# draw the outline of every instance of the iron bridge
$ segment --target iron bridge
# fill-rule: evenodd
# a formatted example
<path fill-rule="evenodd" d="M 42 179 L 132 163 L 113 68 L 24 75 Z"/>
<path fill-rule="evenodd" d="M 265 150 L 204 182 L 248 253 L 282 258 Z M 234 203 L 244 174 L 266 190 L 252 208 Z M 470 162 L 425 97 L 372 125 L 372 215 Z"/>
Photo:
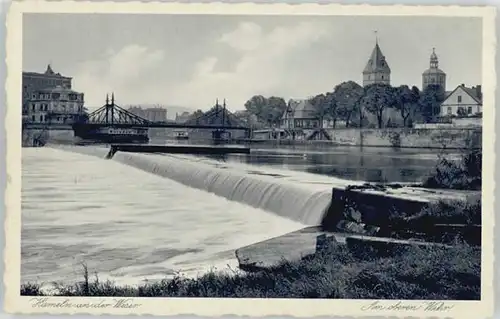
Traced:
<path fill-rule="evenodd" d="M 115 104 L 114 99 L 114 94 L 112 94 L 111 101 L 106 96 L 106 104 L 98 109 L 88 114 L 88 117 L 82 121 L 75 123 L 76 126 L 84 126 L 90 128 L 110 127 L 123 128 L 173 128 L 196 129 L 235 130 L 240 130 L 249 131 L 250 129 L 242 124 L 240 120 L 226 109 L 225 100 L 222 106 L 217 101 L 215 106 L 211 110 L 196 118 L 191 119 L 184 123 L 162 122 L 153 122 L 143 118 Z"/>

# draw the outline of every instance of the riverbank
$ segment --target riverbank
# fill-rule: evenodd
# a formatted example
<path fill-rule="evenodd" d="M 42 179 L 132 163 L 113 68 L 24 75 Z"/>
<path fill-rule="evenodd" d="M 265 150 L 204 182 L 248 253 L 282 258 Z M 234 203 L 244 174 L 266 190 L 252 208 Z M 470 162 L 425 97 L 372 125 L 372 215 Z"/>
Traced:
<path fill-rule="evenodd" d="M 237 138 L 224 142 L 228 144 L 265 145 L 273 146 L 318 145 L 327 147 L 338 146 L 376 147 L 428 149 L 446 149 L 453 150 L 469 148 L 481 148 L 482 140 L 482 128 L 386 128 L 382 129 L 364 128 L 353 128 L 321 129 L 325 133 L 323 139 L 319 140 L 307 138 L 318 135 L 319 129 L 303 129 L 303 137 L 295 139 L 272 139 L 269 134 L 256 134 L 251 138 Z M 60 143 L 67 144 L 77 143 L 81 140 L 75 137 L 73 130 L 70 125 L 53 125 L 47 128 L 42 125 L 34 126 L 23 130 L 22 136 L 23 146 L 32 146 L 34 140 L 46 143 Z M 192 144 L 212 144 L 211 131 L 207 129 L 207 134 L 196 134 L 186 142 Z M 173 140 L 173 134 L 150 135 L 151 140 L 158 141 Z"/>
<path fill-rule="evenodd" d="M 381 255 L 369 250 L 354 251 L 345 245 L 336 245 L 306 258 L 292 261 L 284 261 L 274 266 L 250 272 L 234 270 L 231 274 L 212 271 L 196 278 L 176 277 L 134 286 L 121 286 L 109 281 L 102 282 L 97 278 L 89 278 L 89 273 L 99 272 L 99 269 L 85 269 L 82 281 L 73 284 L 59 285 L 49 294 L 60 296 L 96 296 L 187 297 L 296 298 L 400 299 L 475 300 L 480 299 L 481 283 L 481 245 L 469 245 L 459 238 L 454 237 L 447 246 L 419 247 L 411 246 L 391 255 Z M 439 203 L 429 206 L 415 214 L 410 214 L 406 211 L 396 212 L 389 216 L 391 224 L 397 226 L 394 232 L 404 237 L 406 228 L 425 230 L 428 225 L 481 225 L 481 202 L 479 198 L 476 202 L 466 203 Z M 22 295 L 46 295 L 39 283 L 24 283 L 19 290 Z M 481 170 L 477 170 L 477 165 L 463 166 L 461 173 L 465 173 L 469 176 L 480 174 Z M 357 212 L 351 212 L 350 216 L 355 217 Z M 480 182 L 480 175 L 474 177 Z M 448 188 L 453 189 L 453 185 L 449 183 Z"/>
<path fill-rule="evenodd" d="M 110 296 L 133 297 L 195 297 L 268 298 L 326 298 L 349 299 L 416 299 L 439 300 L 480 300 L 480 289 L 481 251 L 465 245 L 448 249 L 442 248 L 413 248 L 398 256 L 383 258 L 365 254 L 360 256 L 353 253 L 343 246 L 336 246 L 331 250 L 297 262 L 285 262 L 271 269 L 248 273 L 236 271 L 231 274 L 211 271 L 197 278 L 176 277 L 137 286 L 119 286 L 110 281 L 100 282 L 98 278 L 93 279 L 89 278 L 89 270 L 85 272 L 81 281 L 71 285 L 60 285 L 50 296 Z M 23 284 L 20 291 L 21 295 L 40 296 L 45 295 L 38 284 Z"/>
<path fill-rule="evenodd" d="M 83 296 L 163 297 L 222 297 L 245 298 L 334 298 L 357 299 L 417 299 L 440 300 L 476 300 L 480 299 L 481 250 L 480 246 L 469 245 L 457 238 L 454 245 L 414 246 L 407 246 L 388 256 L 376 250 L 364 249 L 352 249 L 345 245 L 333 245 L 314 254 L 295 261 L 284 261 L 271 267 L 247 272 L 232 269 L 231 273 L 211 271 L 197 278 L 176 277 L 134 286 L 121 286 L 109 281 L 101 282 L 97 274 L 93 280 L 88 273 L 94 274 L 99 269 L 84 269 L 81 281 L 65 285 L 58 285 L 49 293 L 43 291 L 42 286 L 36 283 L 28 283 L 21 285 L 20 295 Z M 399 215 L 398 220 L 418 224 L 423 222 L 427 224 L 442 223 L 458 223 L 471 225 L 481 223 L 481 205 L 479 201 L 463 205 L 456 203 L 445 207 L 441 204 L 427 208 L 420 214 L 412 216 Z"/>
<path fill-rule="evenodd" d="M 280 145 L 287 145 L 316 144 L 334 146 L 382 147 L 401 148 L 446 149 L 481 148 L 482 138 L 482 128 L 466 128 L 387 128 L 381 129 L 361 128 L 316 129 L 303 129 L 303 139 L 272 139 L 266 134 L 255 135 L 251 143 L 260 143 Z M 316 140 L 308 137 L 316 136 L 319 131 L 323 132 L 324 139 L 320 140 Z"/>

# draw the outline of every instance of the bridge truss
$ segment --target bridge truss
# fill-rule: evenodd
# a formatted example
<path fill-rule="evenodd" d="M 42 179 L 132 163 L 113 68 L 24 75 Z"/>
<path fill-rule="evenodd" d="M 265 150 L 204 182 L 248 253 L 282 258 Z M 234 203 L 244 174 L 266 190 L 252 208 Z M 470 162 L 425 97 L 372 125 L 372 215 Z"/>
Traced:
<path fill-rule="evenodd" d="M 111 101 L 110 103 L 109 98 L 110 97 L 106 96 L 106 104 L 100 108 L 90 113 L 86 122 L 88 124 L 111 125 L 129 125 L 146 126 L 152 123 L 151 122 L 122 108 L 115 104 L 114 99 L 114 94 L 112 94 Z"/>
<path fill-rule="evenodd" d="M 189 125 L 201 125 L 218 126 L 219 129 L 226 130 L 237 128 L 245 127 L 244 123 L 226 108 L 226 104 L 225 99 L 222 105 L 219 104 L 218 99 L 216 103 L 210 110 L 195 118 L 189 120 L 184 124 Z"/>

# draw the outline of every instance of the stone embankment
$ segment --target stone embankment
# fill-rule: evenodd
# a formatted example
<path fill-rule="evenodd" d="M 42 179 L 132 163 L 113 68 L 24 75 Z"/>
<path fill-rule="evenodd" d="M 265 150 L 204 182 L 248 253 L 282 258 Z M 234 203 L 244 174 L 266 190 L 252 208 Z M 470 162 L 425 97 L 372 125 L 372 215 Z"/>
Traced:
<path fill-rule="evenodd" d="M 426 247 L 431 246 L 450 247 L 458 237 L 476 248 L 481 246 L 481 224 L 456 225 L 424 223 L 423 228 L 418 222 L 412 223 L 411 219 L 405 220 L 402 216 L 418 216 L 423 209 L 438 202 L 453 202 L 472 203 L 479 200 L 481 195 L 479 191 L 431 190 L 415 186 L 391 185 L 367 185 L 342 188 L 338 187 L 332 189 L 332 197 L 330 205 L 325 212 L 320 226 L 310 227 L 238 249 L 235 252 L 241 269 L 249 271 L 274 267 L 284 261 L 294 262 L 315 254 L 326 246 L 337 245 L 345 245 L 354 253 L 362 253 L 368 250 L 375 251 L 380 255 L 389 255 L 397 253 L 407 246 L 415 246 Z M 395 215 L 399 221 L 394 223 Z"/>
<path fill-rule="evenodd" d="M 346 128 L 339 129 L 325 129 L 330 140 L 303 140 L 276 139 L 272 140 L 268 139 L 253 139 L 252 142 L 257 143 L 288 145 L 310 144 L 328 146 L 334 145 L 347 146 L 380 147 L 406 148 L 451 149 L 476 148 L 480 148 L 482 143 L 482 128 L 437 128 L 429 129 L 425 128 L 415 129 L 389 128 L 383 129 L 368 129 Z M 312 135 L 313 129 L 307 134 Z"/>

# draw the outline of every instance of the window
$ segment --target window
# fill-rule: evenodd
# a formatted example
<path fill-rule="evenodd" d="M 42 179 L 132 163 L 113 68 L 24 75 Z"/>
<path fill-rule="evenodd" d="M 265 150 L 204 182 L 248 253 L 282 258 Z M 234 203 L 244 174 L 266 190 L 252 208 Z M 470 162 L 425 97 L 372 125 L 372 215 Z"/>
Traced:
<path fill-rule="evenodd" d="M 458 107 L 457 111 L 457 115 L 460 116 L 464 116 L 466 111 L 465 112 L 465 108 L 463 107 Z"/>
<path fill-rule="evenodd" d="M 43 122 L 43 115 L 40 115 L 40 122 Z"/>
<path fill-rule="evenodd" d="M 383 74 L 381 77 L 382 81 L 384 78 Z"/>
<path fill-rule="evenodd" d="M 447 110 L 447 114 L 450 115 L 452 114 L 452 107 L 448 107 Z"/>
<path fill-rule="evenodd" d="M 36 120 L 35 115 L 32 115 L 32 121 L 35 122 Z"/>
<path fill-rule="evenodd" d="M 462 101 L 462 97 L 460 94 L 457 98 L 458 103 L 461 103 Z"/>
<path fill-rule="evenodd" d="M 35 107 L 36 107 L 34 103 L 32 105 L 32 111 L 35 111 Z"/>
<path fill-rule="evenodd" d="M 472 114 L 472 108 L 470 105 L 467 110 L 467 114 Z"/>

